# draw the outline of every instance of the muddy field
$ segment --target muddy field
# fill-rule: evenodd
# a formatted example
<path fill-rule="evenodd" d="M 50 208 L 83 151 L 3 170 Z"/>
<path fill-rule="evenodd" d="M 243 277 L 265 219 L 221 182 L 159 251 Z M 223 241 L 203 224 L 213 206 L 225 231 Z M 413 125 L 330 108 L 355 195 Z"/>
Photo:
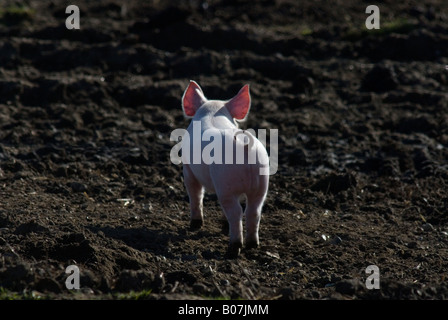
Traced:
<path fill-rule="evenodd" d="M 365 26 L 367 2 L 353 1 L 182 1 L 86 1 L 24 1 L 3 1 L 0 13 L 0 288 L 0 297 L 28 297 L 108 299 L 122 298 L 171 299 L 233 298 L 238 299 L 448 299 L 448 70 L 448 1 L 379 1 L 381 29 L 368 31 Z M 180 165 L 170 163 L 171 131 L 189 126 L 181 110 L 181 96 L 191 78 L 199 83 L 209 99 L 231 99 L 246 82 L 251 85 L 252 107 L 245 128 L 278 130 L 278 172 L 272 176 L 261 222 L 259 249 L 244 251 L 238 259 L 226 259 L 228 236 L 221 228 L 221 210 L 214 194 L 206 194 L 204 201 L 205 225 L 198 231 L 189 230 L 189 207 Z M 80 30 L 67 30 L 65 7 L 75 3 L 80 9 Z M 68 290 L 65 285 L 68 265 L 79 266 L 81 290 Z M 368 289 L 366 267 L 374 264 L 379 268 L 380 289 Z"/>

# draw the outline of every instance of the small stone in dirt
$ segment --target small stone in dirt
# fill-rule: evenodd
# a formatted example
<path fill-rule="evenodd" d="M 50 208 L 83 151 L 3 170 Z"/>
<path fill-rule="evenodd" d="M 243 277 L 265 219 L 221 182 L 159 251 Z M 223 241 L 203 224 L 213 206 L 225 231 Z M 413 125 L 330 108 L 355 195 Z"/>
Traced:
<path fill-rule="evenodd" d="M 154 280 L 152 284 L 152 288 L 153 292 L 161 292 L 162 290 L 165 286 L 166 282 L 165 283 L 165 278 L 163 273 L 158 273 L 160 274 L 155 275 Z"/>
<path fill-rule="evenodd" d="M 197 283 L 193 285 L 193 291 L 197 294 L 206 294 L 210 291 L 206 285 L 202 283 Z"/>
<path fill-rule="evenodd" d="M 200 270 L 204 277 L 208 277 L 212 276 L 214 272 L 212 268 L 210 267 L 212 266 L 204 266 L 204 267 L 200 269 Z"/>
<path fill-rule="evenodd" d="M 68 177 L 68 167 L 66 165 L 62 165 L 56 168 L 55 173 L 54 173 L 56 177 Z"/>
<path fill-rule="evenodd" d="M 80 288 L 81 293 L 88 295 L 90 295 L 94 294 L 94 292 L 91 288 L 85 287 L 81 287 L 83 288 Z"/>
<path fill-rule="evenodd" d="M 143 205 L 142 203 L 142 208 L 143 210 L 148 212 L 152 212 L 153 208 L 152 204 L 150 203 L 144 203 Z"/>
<path fill-rule="evenodd" d="M 230 285 L 230 281 L 226 279 L 224 279 L 220 281 L 220 284 L 224 286 L 229 286 Z"/>
<path fill-rule="evenodd" d="M 83 192 L 87 191 L 87 186 L 85 184 L 77 182 L 71 182 L 69 185 L 73 191 L 74 192 Z"/>
<path fill-rule="evenodd" d="M 278 253 L 266 251 L 266 255 L 273 258 L 278 259 L 280 259 L 280 257 Z"/>
<path fill-rule="evenodd" d="M 427 232 L 434 231 L 434 226 L 433 228 L 432 224 L 428 223 L 426 223 L 422 225 L 422 229 Z"/>
<path fill-rule="evenodd" d="M 338 236 L 336 236 L 332 238 L 330 242 L 332 244 L 336 245 L 341 243 L 342 241 L 342 239 Z"/>
<path fill-rule="evenodd" d="M 410 242 L 407 244 L 408 248 L 413 249 L 417 248 L 418 243 L 414 241 Z"/>

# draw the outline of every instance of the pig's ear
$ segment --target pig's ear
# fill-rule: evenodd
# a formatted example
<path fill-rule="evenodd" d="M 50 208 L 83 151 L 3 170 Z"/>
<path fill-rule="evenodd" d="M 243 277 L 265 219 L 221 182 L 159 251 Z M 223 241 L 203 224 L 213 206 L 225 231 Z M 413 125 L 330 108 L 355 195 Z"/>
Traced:
<path fill-rule="evenodd" d="M 185 91 L 182 98 L 182 106 L 184 113 L 187 117 L 193 117 L 198 109 L 207 101 L 200 86 L 194 81 L 190 80 L 190 84 Z"/>
<path fill-rule="evenodd" d="M 250 109 L 251 101 L 249 90 L 249 86 L 247 83 L 238 93 L 237 95 L 226 103 L 226 106 L 233 118 L 241 121 L 245 119 Z"/>

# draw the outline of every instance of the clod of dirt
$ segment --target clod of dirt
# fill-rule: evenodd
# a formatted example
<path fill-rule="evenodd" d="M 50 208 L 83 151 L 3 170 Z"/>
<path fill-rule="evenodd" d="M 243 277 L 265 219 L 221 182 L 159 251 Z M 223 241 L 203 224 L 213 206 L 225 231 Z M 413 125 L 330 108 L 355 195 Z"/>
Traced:
<path fill-rule="evenodd" d="M 205 284 L 201 283 L 195 283 L 192 287 L 194 292 L 197 294 L 201 295 L 205 295 L 210 294 L 210 290 Z"/>
<path fill-rule="evenodd" d="M 77 182 L 72 182 L 68 184 L 74 192 L 83 192 L 87 191 L 87 186 L 85 184 Z"/>
<path fill-rule="evenodd" d="M 0 269 L 0 283 L 5 287 L 11 290 L 15 290 L 20 291 L 24 289 L 28 286 L 34 281 L 34 274 L 32 270 L 31 265 L 25 262 L 19 262 L 13 265 L 6 266 Z"/>
<path fill-rule="evenodd" d="M 83 262 L 93 260 L 95 256 L 96 250 L 90 241 L 83 236 L 85 235 L 81 234 L 74 233 L 66 236 L 59 238 L 57 242 L 53 243 L 49 249 L 48 248 L 49 253 L 59 260 L 63 261 L 68 259 L 72 259 L 78 262 Z"/>
<path fill-rule="evenodd" d="M 36 282 L 35 286 L 36 290 L 43 292 L 50 291 L 50 292 L 59 293 L 63 290 L 60 289 L 62 289 L 60 283 L 53 279 L 49 278 L 44 278 L 37 281 Z"/>
<path fill-rule="evenodd" d="M 336 194 L 340 192 L 348 189 L 357 185 L 356 179 L 353 174 L 348 173 L 346 174 L 339 174 L 333 173 L 321 179 L 311 186 L 311 190 L 316 191 L 320 191 L 325 193 L 329 193 Z"/>
<path fill-rule="evenodd" d="M 425 149 L 419 149 L 415 151 L 413 159 L 414 164 L 415 168 L 418 172 L 418 176 L 421 177 L 426 177 L 431 175 L 434 174 L 435 166 L 435 165 L 431 159 L 432 158 L 427 149 L 428 148 L 423 148 Z"/>
<path fill-rule="evenodd" d="M 366 75 L 363 79 L 361 85 L 361 90 L 366 91 L 380 92 L 384 92 L 389 91 L 395 89 L 398 85 L 396 74 L 394 69 L 391 65 L 385 64 L 381 64 L 379 65 L 375 65 Z"/>
<path fill-rule="evenodd" d="M 346 279 L 340 281 L 336 283 L 335 288 L 336 292 L 338 292 L 342 294 L 352 295 L 354 294 L 363 287 L 363 286 L 359 279 Z"/>
<path fill-rule="evenodd" d="M 285 287 L 287 288 L 283 288 L 279 291 L 279 295 L 282 297 L 279 299 L 286 300 L 295 300 L 296 298 L 295 293 L 293 289 L 289 287 Z"/>
<path fill-rule="evenodd" d="M 106 284 L 104 279 L 101 279 L 96 276 L 93 272 L 87 269 L 83 269 L 80 273 L 80 282 L 84 288 L 100 288 L 104 289 L 105 288 L 109 288 L 108 284 Z"/>
<path fill-rule="evenodd" d="M 154 274 L 152 272 L 145 270 L 123 270 L 120 274 L 117 281 L 115 285 L 115 290 L 124 292 L 128 292 L 132 290 L 135 291 L 140 291 L 145 289 L 149 289 L 153 287 L 154 278 Z"/>
<path fill-rule="evenodd" d="M 177 281 L 188 284 L 190 286 L 196 283 L 197 279 L 193 274 L 183 271 L 175 271 L 166 274 L 166 282 L 169 283 L 173 283 L 173 284 Z"/>
<path fill-rule="evenodd" d="M 436 122 L 431 120 L 426 116 L 419 116 L 417 117 L 404 117 L 399 120 L 398 125 L 398 131 L 404 133 L 428 132 L 432 130 L 437 127 L 437 126 Z"/>
<path fill-rule="evenodd" d="M 15 229 L 15 233 L 18 234 L 24 234 L 24 235 L 28 234 L 32 232 L 37 233 L 42 233 L 50 231 L 46 227 L 39 224 L 34 221 L 32 221 L 27 223 L 22 224 Z"/>

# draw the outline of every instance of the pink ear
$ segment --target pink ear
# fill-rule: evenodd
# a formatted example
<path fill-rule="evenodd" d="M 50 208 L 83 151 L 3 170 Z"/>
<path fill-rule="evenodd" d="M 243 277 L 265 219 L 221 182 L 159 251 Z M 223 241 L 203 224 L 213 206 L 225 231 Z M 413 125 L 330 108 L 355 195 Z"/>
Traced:
<path fill-rule="evenodd" d="M 251 100 L 249 90 L 249 85 L 246 84 L 238 93 L 236 96 L 226 103 L 226 106 L 233 118 L 237 120 L 244 120 L 248 113 L 250 108 Z"/>
<path fill-rule="evenodd" d="M 193 117 L 195 114 L 198 108 L 200 108 L 207 100 L 204 95 L 199 85 L 194 81 L 190 80 L 190 84 L 185 91 L 182 100 L 182 107 L 184 112 L 187 117 Z"/>

